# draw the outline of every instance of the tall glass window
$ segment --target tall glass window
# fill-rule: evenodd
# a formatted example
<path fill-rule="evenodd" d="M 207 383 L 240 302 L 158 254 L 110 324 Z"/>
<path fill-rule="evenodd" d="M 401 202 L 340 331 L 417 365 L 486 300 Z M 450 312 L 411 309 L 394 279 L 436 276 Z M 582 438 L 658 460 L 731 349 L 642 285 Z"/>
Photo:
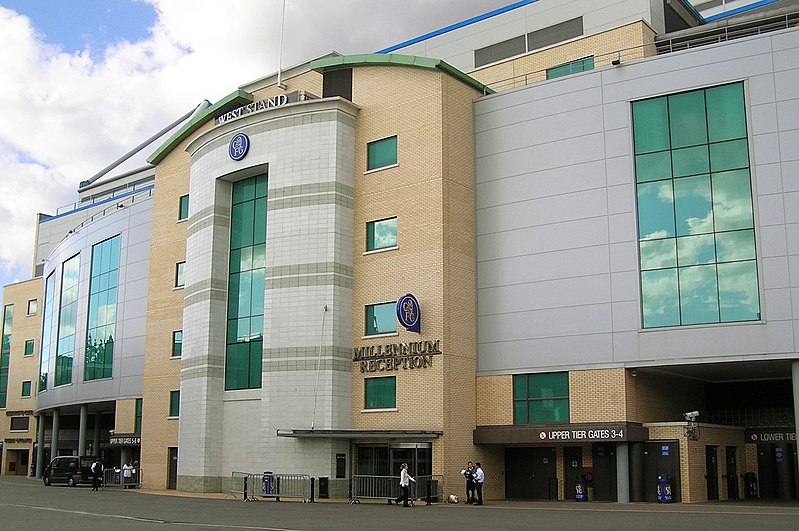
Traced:
<path fill-rule="evenodd" d="M 88 305 L 88 317 L 86 341 L 84 381 L 112 377 L 112 372 L 117 300 L 120 245 L 120 237 L 116 236 L 93 246 L 92 253 L 90 289 Z"/>
<path fill-rule="evenodd" d="M 189 195 L 184 195 L 179 198 L 179 205 L 178 220 L 183 220 L 188 219 L 189 213 Z"/>
<path fill-rule="evenodd" d="M 0 408 L 5 408 L 7 403 L 8 381 L 12 331 L 13 321 L 13 313 L 14 307 L 12 303 L 4 307 L 2 329 L 2 345 L 0 348 Z"/>
<path fill-rule="evenodd" d="M 226 360 L 225 373 L 225 390 L 261 388 L 263 338 L 266 223 L 267 209 L 267 176 L 263 175 L 234 183 L 231 222 L 230 267 L 228 295 Z"/>
<path fill-rule="evenodd" d="M 760 320 L 760 308 L 751 183 L 743 84 L 736 83 L 634 102 L 633 113 L 643 324 L 644 328 L 756 320 Z"/>
<path fill-rule="evenodd" d="M 568 423 L 570 419 L 569 398 L 569 379 L 567 372 L 555 373 L 513 375 L 514 411 L 514 424 L 545 423 Z"/>
<path fill-rule="evenodd" d="M 41 346 L 40 365 L 40 372 L 38 384 L 38 392 L 46 391 L 48 383 L 48 376 L 52 344 L 52 331 L 54 311 L 54 301 L 55 273 L 53 272 L 47 278 L 45 282 L 45 293 L 43 323 Z"/>
<path fill-rule="evenodd" d="M 392 333 L 397 332 L 396 323 L 396 301 L 372 305 L 367 305 L 365 309 L 365 336 Z"/>
<path fill-rule="evenodd" d="M 179 417 L 180 401 L 180 391 L 178 390 L 176 391 L 170 391 L 170 396 L 169 417 Z"/>
<path fill-rule="evenodd" d="M 372 170 L 395 165 L 397 164 L 397 137 L 394 136 L 372 142 L 367 145 L 367 170 Z"/>
<path fill-rule="evenodd" d="M 182 357 L 182 337 L 183 333 L 181 329 L 181 331 L 174 331 L 173 334 L 172 348 L 171 357 Z"/>
<path fill-rule="evenodd" d="M 392 248 L 397 246 L 397 217 L 377 221 L 367 222 L 367 233 L 366 250 L 370 251 L 382 249 Z"/>
<path fill-rule="evenodd" d="M 141 433 L 143 412 L 143 399 L 137 398 L 135 401 L 135 414 L 134 429 L 134 433 Z"/>
<path fill-rule="evenodd" d="M 78 295 L 80 264 L 80 255 L 76 255 L 62 264 L 61 301 L 60 305 L 55 370 L 54 387 L 72 383 L 72 372 L 76 338 Z"/>

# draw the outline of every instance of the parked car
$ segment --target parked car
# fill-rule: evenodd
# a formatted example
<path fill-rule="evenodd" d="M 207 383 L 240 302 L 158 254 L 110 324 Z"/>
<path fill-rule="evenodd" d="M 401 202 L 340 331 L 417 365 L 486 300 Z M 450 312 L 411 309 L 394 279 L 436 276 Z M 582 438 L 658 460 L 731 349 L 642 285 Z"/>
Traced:
<path fill-rule="evenodd" d="M 70 486 L 76 486 L 82 483 L 87 484 L 92 484 L 92 477 L 91 466 L 96 458 L 89 456 L 58 456 L 53 459 L 44 471 L 43 480 L 45 486 L 57 483 L 64 483 Z"/>

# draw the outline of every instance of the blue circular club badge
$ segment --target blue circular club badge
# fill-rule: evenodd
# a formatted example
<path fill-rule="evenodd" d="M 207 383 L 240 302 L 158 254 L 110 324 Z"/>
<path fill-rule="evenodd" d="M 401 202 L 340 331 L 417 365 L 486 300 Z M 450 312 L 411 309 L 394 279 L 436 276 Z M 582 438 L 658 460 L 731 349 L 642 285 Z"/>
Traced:
<path fill-rule="evenodd" d="M 240 132 L 233 136 L 229 144 L 229 154 L 230 158 L 236 161 L 240 161 L 247 155 L 250 145 L 250 141 L 247 135 Z"/>
<path fill-rule="evenodd" d="M 409 331 L 420 333 L 421 325 L 420 307 L 416 298 L 411 294 L 406 294 L 397 300 L 396 309 L 397 317 L 400 323 Z"/>

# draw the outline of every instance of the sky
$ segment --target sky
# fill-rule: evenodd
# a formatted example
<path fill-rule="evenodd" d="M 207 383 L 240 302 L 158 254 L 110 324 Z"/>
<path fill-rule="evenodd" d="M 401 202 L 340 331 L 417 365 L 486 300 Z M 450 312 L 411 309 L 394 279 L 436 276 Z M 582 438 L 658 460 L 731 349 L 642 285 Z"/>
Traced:
<path fill-rule="evenodd" d="M 206 99 L 213 103 L 245 83 L 277 72 L 282 0 L 0 0 L 0 141 L 0 286 L 31 278 L 37 212 L 49 214 L 77 200 L 77 185 Z M 512 3 L 515 0 L 286 0 L 282 67 L 299 64 L 334 50 L 344 54 L 369 53 Z"/>

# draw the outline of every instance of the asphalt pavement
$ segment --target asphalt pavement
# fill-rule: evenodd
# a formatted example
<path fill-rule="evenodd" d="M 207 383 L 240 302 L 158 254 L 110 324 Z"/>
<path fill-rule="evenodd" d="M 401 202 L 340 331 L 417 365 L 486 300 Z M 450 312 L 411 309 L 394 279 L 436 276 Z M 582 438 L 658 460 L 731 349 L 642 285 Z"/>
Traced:
<path fill-rule="evenodd" d="M 726 530 L 762 528 L 771 531 L 799 529 L 799 499 L 780 502 L 747 500 L 693 504 L 609 503 L 487 501 L 483 506 L 444 503 L 427 506 L 422 502 L 409 509 L 386 504 L 384 500 L 350 505 L 344 499 L 312 503 L 266 500 L 247 502 L 220 494 L 203 495 L 162 491 L 108 489 L 94 493 L 90 487 L 44 486 L 40 480 L 11 476 L 0 476 L 0 529 L 16 530 L 31 529 L 87 530 L 104 529 L 115 531 L 140 530 L 302 530 L 348 529 L 353 530 L 391 529 L 548 530 L 617 530 L 624 529 L 673 530 L 677 529 Z"/>

